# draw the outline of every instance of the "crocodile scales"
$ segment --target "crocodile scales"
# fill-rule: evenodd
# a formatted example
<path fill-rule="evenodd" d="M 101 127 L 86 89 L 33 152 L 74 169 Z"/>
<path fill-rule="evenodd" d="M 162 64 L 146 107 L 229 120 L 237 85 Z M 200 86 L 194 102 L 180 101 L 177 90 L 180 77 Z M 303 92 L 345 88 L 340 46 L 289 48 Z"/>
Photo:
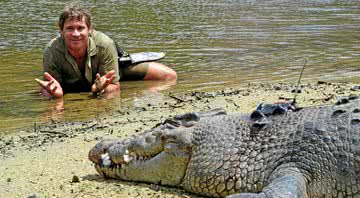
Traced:
<path fill-rule="evenodd" d="M 125 140 L 101 140 L 89 153 L 89 158 L 95 165 L 97 172 L 106 177 L 130 181 L 144 182 L 179 187 L 196 194 L 212 197 L 343 197 L 360 197 L 360 98 L 355 96 L 340 99 L 336 104 L 312 107 L 306 107 L 292 111 L 266 114 L 258 110 L 250 114 L 228 114 L 222 110 L 215 110 L 207 112 L 186 113 L 167 120 L 151 129 Z"/>

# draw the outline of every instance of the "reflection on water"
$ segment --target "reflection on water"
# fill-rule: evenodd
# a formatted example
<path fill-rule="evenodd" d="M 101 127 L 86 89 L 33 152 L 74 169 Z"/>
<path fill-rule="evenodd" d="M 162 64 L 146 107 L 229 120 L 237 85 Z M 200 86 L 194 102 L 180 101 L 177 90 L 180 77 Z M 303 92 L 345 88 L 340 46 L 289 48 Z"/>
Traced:
<path fill-rule="evenodd" d="M 94 118 L 105 113 L 111 115 L 115 111 L 121 110 L 122 105 L 126 107 L 130 105 L 135 106 L 139 103 L 139 100 L 145 102 L 146 104 L 157 103 L 161 101 L 162 95 L 160 92 L 168 89 L 172 86 L 176 85 L 176 81 L 160 82 L 162 81 L 145 81 L 142 88 L 139 88 L 139 82 L 130 82 L 123 86 L 122 89 L 130 90 L 126 92 L 124 90 L 120 96 L 108 98 L 102 98 L 105 96 L 95 97 L 89 93 L 71 94 L 66 95 L 65 99 L 61 99 L 51 100 L 45 103 L 48 105 L 46 110 L 41 115 L 42 121 L 53 121 L 70 120 L 74 118 L 79 119 L 84 119 Z"/>
<path fill-rule="evenodd" d="M 38 88 L 33 78 L 41 76 L 42 53 L 44 47 L 49 40 L 57 35 L 58 30 L 56 24 L 59 13 L 66 2 L 55 2 L 47 0 L 37 1 L 26 0 L 22 1 L 8 0 L 0 2 L 0 77 L 2 81 L 0 88 L 0 127 L 4 131 L 23 126 L 30 126 L 35 122 L 54 119 L 61 120 L 78 120 L 91 118 L 123 108 L 128 104 L 134 105 L 134 101 L 139 101 L 152 94 L 169 88 L 174 92 L 186 90 L 234 86 L 252 82 L 283 81 L 296 81 L 305 58 L 310 58 L 304 74 L 303 80 L 338 80 L 360 82 L 360 41 L 359 37 L 360 5 L 359 1 L 309 0 L 292 1 L 280 0 L 242 0 L 236 1 L 226 0 L 190 1 L 180 0 L 158 1 L 131 1 L 123 0 L 86 2 L 92 9 L 95 28 L 106 33 L 124 46 L 129 52 L 152 51 L 162 51 L 168 53 L 163 62 L 178 71 L 179 78 L 176 85 L 157 85 L 152 82 L 123 82 L 121 96 L 110 100 L 90 99 L 88 94 L 68 94 L 62 102 L 46 100 L 37 95 Z"/>

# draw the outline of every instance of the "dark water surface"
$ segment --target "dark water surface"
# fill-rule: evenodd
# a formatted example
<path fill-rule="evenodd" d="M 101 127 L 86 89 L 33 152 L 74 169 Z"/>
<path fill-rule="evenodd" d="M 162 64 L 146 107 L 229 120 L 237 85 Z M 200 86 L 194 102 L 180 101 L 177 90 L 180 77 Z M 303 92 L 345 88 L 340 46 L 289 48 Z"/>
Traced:
<path fill-rule="evenodd" d="M 138 0 L 86 1 L 86 4 L 92 8 L 94 28 L 104 32 L 121 43 L 130 52 L 153 51 L 162 51 L 168 53 L 163 62 L 176 70 L 179 77 L 176 85 L 168 85 L 163 83 L 139 82 L 123 82 L 121 97 L 109 100 L 89 99 L 88 93 L 66 95 L 64 100 L 47 100 L 37 95 L 38 86 L 33 79 L 42 75 L 42 53 L 47 42 L 57 35 L 57 17 L 66 3 L 62 2 L 45 0 L 1 0 L 0 5 L 0 78 L 2 82 L 0 88 L 0 134 L 13 131 L 17 128 L 52 119 L 57 120 L 81 120 L 112 112 L 129 104 L 135 105 L 149 97 L 153 100 L 161 100 L 161 92 L 155 95 L 153 90 L 160 89 L 175 92 L 187 90 L 230 87 L 253 82 L 296 81 L 305 58 L 310 58 L 303 79 L 314 81 L 318 80 L 360 82 L 360 2 L 347 0 L 312 0 L 287 1 L 283 0 L 204 0 L 199 1 L 177 0 L 158 0 L 142 1 Z"/>

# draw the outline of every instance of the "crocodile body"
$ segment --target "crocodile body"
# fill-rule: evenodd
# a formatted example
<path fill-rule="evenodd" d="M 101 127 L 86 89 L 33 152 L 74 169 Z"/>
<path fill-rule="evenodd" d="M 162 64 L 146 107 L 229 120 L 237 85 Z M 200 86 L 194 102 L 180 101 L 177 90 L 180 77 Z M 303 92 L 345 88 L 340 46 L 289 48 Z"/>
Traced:
<path fill-rule="evenodd" d="M 96 170 L 106 177 L 130 181 L 137 181 L 181 187 L 190 192 L 211 197 L 351 197 L 360 197 L 360 99 L 354 96 L 343 99 L 332 105 L 313 107 L 306 107 L 292 111 L 265 114 L 258 110 L 249 115 L 241 114 L 229 114 L 220 110 L 201 113 L 189 113 L 176 116 L 141 134 L 125 140 L 104 140 L 98 143 L 89 153 L 89 159 L 94 162 Z"/>

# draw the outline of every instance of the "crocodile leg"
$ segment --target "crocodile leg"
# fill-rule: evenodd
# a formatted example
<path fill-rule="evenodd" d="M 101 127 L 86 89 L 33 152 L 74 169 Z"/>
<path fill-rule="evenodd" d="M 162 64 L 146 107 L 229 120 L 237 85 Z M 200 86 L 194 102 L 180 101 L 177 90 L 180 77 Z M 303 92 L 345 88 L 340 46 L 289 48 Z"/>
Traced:
<path fill-rule="evenodd" d="M 259 193 L 248 193 L 234 194 L 226 197 L 229 198 L 307 198 L 306 183 L 306 179 L 302 173 L 296 168 L 288 168 L 284 169 L 280 167 L 275 172 L 271 177 L 269 185 L 263 189 L 263 191 Z"/>

